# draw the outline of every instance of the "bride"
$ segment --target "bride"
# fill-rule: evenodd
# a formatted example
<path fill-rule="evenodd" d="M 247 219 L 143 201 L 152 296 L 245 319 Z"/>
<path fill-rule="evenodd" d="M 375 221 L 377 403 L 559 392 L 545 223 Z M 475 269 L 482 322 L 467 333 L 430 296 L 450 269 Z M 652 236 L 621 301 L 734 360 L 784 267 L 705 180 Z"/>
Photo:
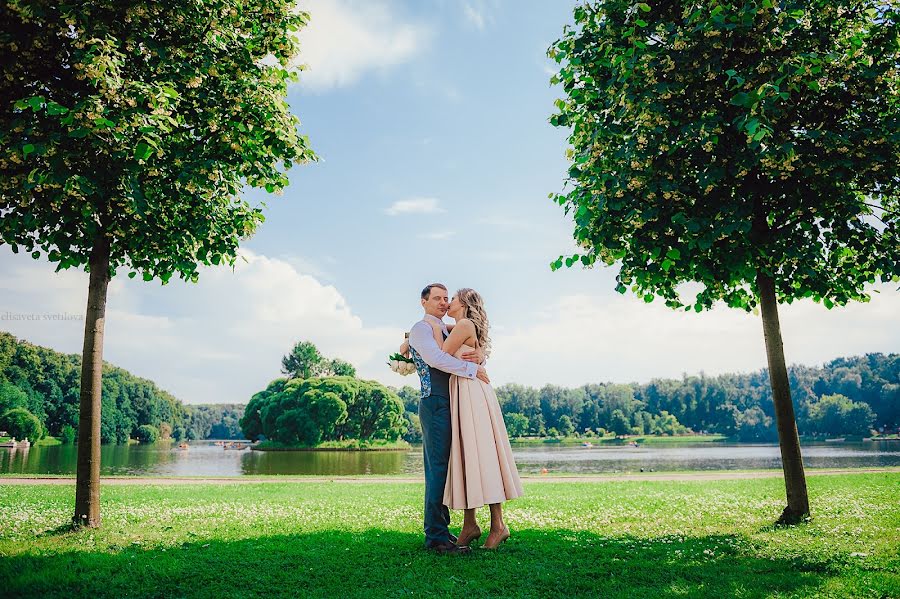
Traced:
<path fill-rule="evenodd" d="M 493 549 L 510 537 L 510 532 L 503 520 L 502 502 L 523 495 L 523 490 L 514 460 L 498 400 L 492 387 L 480 380 L 451 375 L 450 380 L 450 396 L 452 437 L 450 460 L 443 501 L 450 509 L 464 509 L 464 520 L 457 544 L 465 547 L 483 534 L 476 520 L 476 509 L 486 504 L 490 506 L 490 531 L 483 547 Z M 440 327 L 432 323 L 435 339 L 444 352 L 459 357 L 462 353 L 481 347 L 487 357 L 490 352 L 489 324 L 482 297 L 474 289 L 464 288 L 458 290 L 450 304 L 447 314 L 457 322 L 445 341 Z"/>

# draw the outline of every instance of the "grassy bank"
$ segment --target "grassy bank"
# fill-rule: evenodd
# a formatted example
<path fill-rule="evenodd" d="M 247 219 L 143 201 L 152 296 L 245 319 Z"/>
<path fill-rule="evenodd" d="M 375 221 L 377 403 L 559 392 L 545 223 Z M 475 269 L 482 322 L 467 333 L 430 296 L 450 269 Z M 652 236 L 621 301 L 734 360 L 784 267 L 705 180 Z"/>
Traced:
<path fill-rule="evenodd" d="M 466 558 L 440 557 L 421 550 L 421 485 L 405 483 L 339 485 L 327 483 L 106 487 L 102 493 L 104 524 L 98 531 L 65 532 L 74 497 L 73 487 L 0 486 L 0 577 L 10 597 L 308 596 L 317 597 L 439 596 L 596 597 L 883 597 L 900 596 L 900 509 L 900 473 L 809 477 L 814 520 L 788 530 L 770 526 L 782 506 L 783 484 L 780 480 L 584 483 L 527 482 L 525 497 L 508 504 L 507 515 L 514 536 L 499 552 L 478 551 Z"/>
<path fill-rule="evenodd" d="M 626 445 L 632 442 L 643 444 L 669 444 L 692 443 L 723 442 L 729 440 L 723 435 L 714 434 L 710 435 L 687 435 L 671 436 L 639 435 L 616 438 L 613 434 L 602 437 L 579 437 L 575 436 L 554 438 L 548 437 L 517 437 L 512 439 L 512 443 L 525 445 L 532 444 L 555 443 L 566 445 L 579 445 L 588 442 L 594 445 Z"/>
<path fill-rule="evenodd" d="M 47 436 L 31 444 L 34 446 L 50 446 L 61 445 L 62 441 L 52 436 Z M 0 436 L 0 442 L 5 442 L 10 441 L 13 437 L 5 436 Z"/>
<path fill-rule="evenodd" d="M 331 450 L 364 451 L 379 451 L 406 450 L 410 448 L 410 444 L 403 440 L 394 441 L 345 439 L 343 440 L 327 441 L 314 446 L 304 446 L 288 445 L 275 441 L 262 441 L 252 447 L 257 450 L 268 451 L 308 451 Z"/>

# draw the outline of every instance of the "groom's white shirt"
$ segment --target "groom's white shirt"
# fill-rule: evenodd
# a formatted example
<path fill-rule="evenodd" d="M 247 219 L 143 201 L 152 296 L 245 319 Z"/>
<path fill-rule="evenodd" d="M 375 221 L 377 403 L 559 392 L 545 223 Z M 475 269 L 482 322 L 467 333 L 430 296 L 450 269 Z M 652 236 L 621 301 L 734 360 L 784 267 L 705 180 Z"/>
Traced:
<path fill-rule="evenodd" d="M 447 334 L 446 326 L 441 320 L 427 313 L 423 319 L 415 324 L 410 332 L 409 343 L 416 351 L 425 363 L 431 367 L 448 373 L 471 379 L 476 378 L 478 364 L 461 360 L 443 351 L 435 340 L 430 322 L 439 325 L 444 333 Z"/>

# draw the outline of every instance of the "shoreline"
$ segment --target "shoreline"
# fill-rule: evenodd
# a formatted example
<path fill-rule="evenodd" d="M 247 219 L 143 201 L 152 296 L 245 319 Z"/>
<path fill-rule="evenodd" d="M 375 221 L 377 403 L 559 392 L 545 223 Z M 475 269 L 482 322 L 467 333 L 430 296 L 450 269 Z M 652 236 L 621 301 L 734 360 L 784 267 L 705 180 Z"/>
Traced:
<path fill-rule="evenodd" d="M 195 476 L 170 476 L 156 477 L 134 476 L 100 476 L 101 483 L 108 485 L 176 485 L 199 484 L 267 484 L 290 483 L 319 483 L 326 482 L 360 484 L 423 483 L 424 477 L 397 476 L 393 477 L 366 475 L 361 476 L 281 475 L 270 475 L 265 477 L 255 476 Z M 529 483 L 539 482 L 590 483 L 612 482 L 691 481 L 744 480 L 779 478 L 783 477 L 782 470 L 760 470 L 756 471 L 703 471 L 659 473 L 605 474 L 573 476 L 569 475 L 521 475 L 522 480 Z M 0 475 L 0 487 L 7 485 L 58 485 L 75 484 L 75 477 L 64 475 L 20 475 L 16 476 Z M 883 468 L 807 469 L 806 476 L 829 476 L 886 473 L 900 474 L 900 467 L 881 467 Z"/>
<path fill-rule="evenodd" d="M 370 447 L 366 448 L 352 447 L 261 447 L 249 446 L 250 451 L 273 452 L 329 452 L 333 451 L 354 452 L 374 452 L 409 451 L 412 447 Z"/>

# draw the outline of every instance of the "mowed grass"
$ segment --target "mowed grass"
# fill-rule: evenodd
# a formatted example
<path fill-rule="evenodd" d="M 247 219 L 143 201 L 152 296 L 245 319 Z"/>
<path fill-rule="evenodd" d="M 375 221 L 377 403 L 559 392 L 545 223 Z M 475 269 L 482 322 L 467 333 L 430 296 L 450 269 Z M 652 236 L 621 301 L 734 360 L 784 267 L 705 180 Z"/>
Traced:
<path fill-rule="evenodd" d="M 74 533 L 66 529 L 75 497 L 72 486 L 0 485 L 0 596 L 17 597 L 629 597 L 900 597 L 900 472 L 808 477 L 814 519 L 789 529 L 771 526 L 783 506 L 783 482 L 777 479 L 678 482 L 648 481 L 577 483 L 527 481 L 526 496 L 506 505 L 513 537 L 497 551 L 475 550 L 471 556 L 437 556 L 422 549 L 421 519 L 422 485 L 409 483 L 290 483 L 163 486 L 107 486 L 102 491 L 103 527 Z M 454 527 L 458 529 L 462 514 L 454 513 Z M 480 513 L 484 529 L 488 514 Z"/>

